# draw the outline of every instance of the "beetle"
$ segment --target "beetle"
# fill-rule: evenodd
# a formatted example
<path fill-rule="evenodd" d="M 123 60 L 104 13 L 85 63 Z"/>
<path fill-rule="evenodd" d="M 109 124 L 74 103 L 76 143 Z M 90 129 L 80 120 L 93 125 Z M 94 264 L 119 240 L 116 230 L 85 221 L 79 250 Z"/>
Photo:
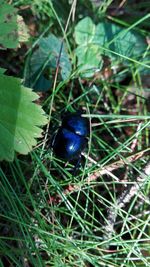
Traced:
<path fill-rule="evenodd" d="M 62 116 L 62 120 L 61 125 L 53 136 L 51 144 L 54 154 L 59 158 L 64 160 L 65 161 L 69 161 L 76 160 L 78 161 L 76 165 L 77 165 L 81 157 L 81 153 L 84 149 L 86 146 L 88 142 L 89 130 L 89 122 L 87 118 L 82 117 L 82 113 L 78 111 L 73 113 L 67 112 L 65 112 Z"/>

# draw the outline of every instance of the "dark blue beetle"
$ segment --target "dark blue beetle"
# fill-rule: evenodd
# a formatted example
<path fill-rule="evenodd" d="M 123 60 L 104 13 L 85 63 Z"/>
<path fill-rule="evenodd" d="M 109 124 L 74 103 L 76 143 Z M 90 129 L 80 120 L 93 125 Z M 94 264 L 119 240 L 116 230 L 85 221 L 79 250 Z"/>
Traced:
<path fill-rule="evenodd" d="M 54 152 L 57 157 L 66 161 L 70 161 L 75 159 L 79 159 L 81 155 L 81 153 L 85 147 L 88 141 L 87 137 L 89 136 L 89 123 L 88 119 L 81 116 L 82 114 L 81 112 L 69 113 L 71 112 L 66 112 L 62 117 L 62 123 L 60 127 L 54 136 L 52 142 L 52 147 Z"/>

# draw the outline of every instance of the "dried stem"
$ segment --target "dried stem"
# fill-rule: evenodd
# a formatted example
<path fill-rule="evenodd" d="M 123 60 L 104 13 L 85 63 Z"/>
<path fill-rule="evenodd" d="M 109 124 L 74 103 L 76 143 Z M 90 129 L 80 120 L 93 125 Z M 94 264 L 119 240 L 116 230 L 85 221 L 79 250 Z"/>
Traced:
<path fill-rule="evenodd" d="M 140 191 L 142 187 L 145 183 L 147 179 L 150 174 L 150 162 L 148 162 L 145 167 L 142 174 L 141 175 L 136 177 L 135 182 L 133 185 L 127 185 L 127 186 L 124 191 L 119 197 L 115 203 L 115 205 L 112 205 L 108 210 L 108 214 L 107 223 L 105 226 L 105 232 L 104 239 L 111 239 L 112 236 L 115 231 L 114 232 L 114 228 L 116 220 L 118 213 L 119 210 L 124 208 L 125 207 L 127 203 L 129 203 L 133 196 L 138 195 L 136 196 L 140 197 Z M 148 201 L 148 204 L 150 204 L 149 201 L 145 199 L 145 203 L 146 202 Z"/>

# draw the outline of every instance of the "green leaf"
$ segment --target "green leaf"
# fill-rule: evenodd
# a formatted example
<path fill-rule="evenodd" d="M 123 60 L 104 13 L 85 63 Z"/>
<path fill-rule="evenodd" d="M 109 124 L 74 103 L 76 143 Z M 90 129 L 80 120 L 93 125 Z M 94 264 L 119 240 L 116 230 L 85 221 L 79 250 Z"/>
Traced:
<path fill-rule="evenodd" d="M 88 44 L 89 45 L 80 46 L 77 48 L 75 52 L 78 58 L 78 63 L 79 69 L 83 76 L 88 78 L 92 76 L 94 72 L 101 69 L 103 61 L 102 60 L 101 53 L 101 49 L 98 45 Z"/>
<path fill-rule="evenodd" d="M 81 76 L 86 77 L 92 77 L 96 71 L 101 69 L 103 64 L 103 61 L 101 55 L 102 55 L 102 51 L 101 47 L 93 42 L 93 37 L 94 39 L 96 27 L 92 21 L 90 17 L 86 17 L 77 24 L 75 28 L 75 39 L 77 44 L 79 44 L 79 45 L 75 51 L 75 53 L 78 59 L 78 69 L 81 74 Z"/>
<path fill-rule="evenodd" d="M 102 22 L 95 26 L 90 17 L 86 17 L 77 24 L 75 28 L 75 39 L 78 46 L 75 52 L 78 60 L 78 65 L 80 73 L 81 71 L 82 76 L 87 77 L 87 74 L 90 76 L 94 75 L 96 69 L 100 69 L 102 66 L 102 60 L 101 56 L 105 55 L 110 57 L 111 61 L 116 60 L 124 64 L 128 64 L 131 62 L 127 58 L 135 59 L 137 61 L 144 61 L 142 57 L 147 48 L 147 44 L 145 38 L 140 34 L 135 31 L 131 30 L 124 29 L 124 28 L 112 23 L 108 22 Z M 82 72 L 86 70 L 86 75 Z M 89 74 L 88 69 L 90 69 Z"/>
<path fill-rule="evenodd" d="M 76 43 L 80 45 L 80 44 L 82 45 L 86 44 L 90 42 L 92 42 L 92 40 L 95 34 L 95 26 L 93 22 L 90 17 L 87 17 L 85 18 L 80 21 L 79 22 L 76 26 L 75 29 L 75 37 Z"/>
<path fill-rule="evenodd" d="M 107 22 L 100 22 L 96 27 L 96 32 L 93 41 L 95 43 L 112 51 L 105 51 L 103 53 L 111 57 L 112 58 L 118 58 L 122 61 L 126 61 L 121 55 L 134 58 L 138 58 L 145 51 L 147 46 L 145 38 L 141 35 L 134 31 L 129 31 L 115 24 Z M 114 54 L 110 52 L 113 51 L 117 53 L 118 53 L 118 55 L 114 55 Z"/>
<path fill-rule="evenodd" d="M 1 138 L 0 143 L 0 160 L 5 160 L 12 161 L 14 158 L 14 153 L 15 151 L 21 154 L 26 154 L 31 151 L 33 146 L 37 144 L 36 138 L 41 137 L 42 129 L 39 127 L 47 123 L 47 119 L 41 107 L 32 102 L 38 99 L 38 95 L 29 88 L 27 88 L 21 85 L 21 80 L 16 78 L 10 77 L 4 75 L 0 75 L 0 111 L 0 134 Z"/>
<path fill-rule="evenodd" d="M 17 25 L 17 20 L 16 9 L 12 6 L 4 2 L 7 2 L 3 0 L 0 0 L 0 46 L 7 48 L 15 48 L 18 46 L 18 42 Z"/>
<path fill-rule="evenodd" d="M 0 74 L 4 74 L 6 70 L 6 69 L 0 67 Z"/>
<path fill-rule="evenodd" d="M 50 83 L 53 78 L 53 74 L 55 73 L 58 59 L 62 43 L 63 42 L 52 34 L 51 34 L 47 37 L 43 38 L 42 37 L 38 43 L 38 48 L 34 51 L 29 60 L 26 69 L 25 84 L 37 90 L 42 90 L 40 91 L 48 90 L 50 87 Z M 60 64 L 59 62 L 61 76 L 63 80 L 65 80 L 70 77 L 71 71 L 71 64 L 67 53 L 65 49 L 64 44 L 63 46 L 60 59 Z M 44 80 L 43 86 L 44 85 L 47 87 L 40 87 L 42 83 L 41 84 L 41 79 Z M 47 75 L 46 77 L 43 75 Z"/>

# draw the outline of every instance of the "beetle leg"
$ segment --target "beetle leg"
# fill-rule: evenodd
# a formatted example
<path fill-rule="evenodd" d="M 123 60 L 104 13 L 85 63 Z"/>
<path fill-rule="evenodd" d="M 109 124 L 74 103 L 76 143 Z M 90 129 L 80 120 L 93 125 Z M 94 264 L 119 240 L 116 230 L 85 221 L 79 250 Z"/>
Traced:
<path fill-rule="evenodd" d="M 80 154 L 77 161 L 76 162 L 73 169 L 72 175 L 75 176 L 76 174 L 78 169 L 79 169 L 81 162 L 81 156 L 82 158 L 81 154 Z"/>

